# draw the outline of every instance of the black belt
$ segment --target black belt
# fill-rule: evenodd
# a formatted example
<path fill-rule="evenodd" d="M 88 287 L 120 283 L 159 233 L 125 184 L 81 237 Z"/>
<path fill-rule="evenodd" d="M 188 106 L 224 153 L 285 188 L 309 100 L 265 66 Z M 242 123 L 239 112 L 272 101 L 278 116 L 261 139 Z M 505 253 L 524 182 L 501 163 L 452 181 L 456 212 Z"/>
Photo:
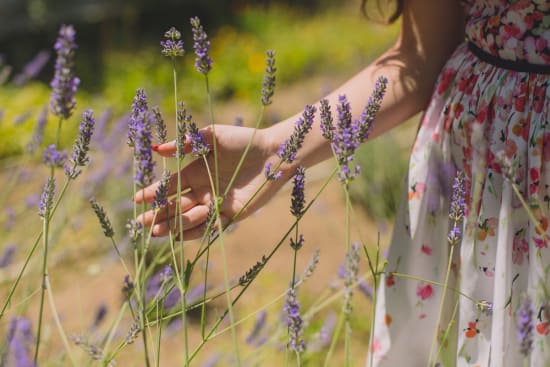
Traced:
<path fill-rule="evenodd" d="M 476 45 L 469 41 L 468 46 L 469 50 L 481 60 L 485 62 L 496 66 L 502 68 L 515 71 L 522 72 L 550 75 L 550 64 L 534 64 L 524 61 L 519 60 L 515 61 L 503 59 L 495 56 L 487 52 L 480 48 Z"/>

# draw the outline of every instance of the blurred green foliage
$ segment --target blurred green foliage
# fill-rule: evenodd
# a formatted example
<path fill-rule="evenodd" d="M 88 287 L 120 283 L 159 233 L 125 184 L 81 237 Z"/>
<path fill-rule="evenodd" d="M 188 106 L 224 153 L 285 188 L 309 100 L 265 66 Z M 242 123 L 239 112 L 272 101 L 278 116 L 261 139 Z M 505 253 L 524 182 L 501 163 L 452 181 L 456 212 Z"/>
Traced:
<path fill-rule="evenodd" d="M 216 103 L 232 99 L 240 99 L 250 104 L 259 101 L 266 49 L 274 49 L 277 53 L 277 89 L 320 74 L 342 74 L 354 70 L 365 64 L 384 48 L 396 33 L 397 27 L 385 27 L 369 23 L 358 12 L 358 4 L 353 2 L 347 6 L 328 8 L 314 14 L 306 15 L 304 10 L 283 6 L 241 8 L 232 23 L 210 31 L 207 22 L 203 24 L 211 39 L 214 68 L 209 76 L 212 93 Z M 142 87 L 147 91 L 151 104 L 158 104 L 164 111 L 174 111 L 171 61 L 160 54 L 160 44 L 142 44 L 140 49 L 125 51 L 117 49 L 102 53 L 102 68 L 92 71 L 103 87 L 99 93 L 87 93 L 87 85 L 83 83 L 77 95 L 77 109 L 73 118 L 76 127 L 83 110 L 89 108 L 97 110 L 112 108 L 115 116 L 120 116 L 128 111 L 136 89 Z M 49 88 L 44 82 L 33 82 L 24 87 L 17 87 L 10 84 L 0 85 L 0 110 L 3 115 L 0 119 L 0 158 L 21 153 L 30 138 L 39 112 L 49 99 Z M 197 112 L 205 107 L 203 76 L 193 69 L 194 57 L 191 42 L 186 40 L 185 47 L 187 54 L 177 63 L 179 98 Z M 172 25 L 179 27 L 185 39 L 189 40 L 191 31 L 186 19 L 184 24 L 164 24 L 166 30 Z M 24 113 L 30 117 L 24 122 L 15 125 L 14 120 Z M 46 134 L 55 129 L 56 124 L 50 116 Z M 72 142 L 69 135 L 66 143 Z"/>

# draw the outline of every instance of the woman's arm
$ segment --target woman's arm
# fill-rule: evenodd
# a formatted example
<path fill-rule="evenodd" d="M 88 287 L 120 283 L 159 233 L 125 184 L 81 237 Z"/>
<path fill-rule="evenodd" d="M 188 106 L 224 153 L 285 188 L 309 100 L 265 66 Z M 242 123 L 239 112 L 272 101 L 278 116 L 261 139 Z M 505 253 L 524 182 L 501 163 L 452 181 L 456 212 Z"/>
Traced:
<path fill-rule="evenodd" d="M 332 106 L 336 105 L 339 95 L 346 94 L 354 113 L 360 113 L 372 91 L 378 76 L 385 76 L 389 81 L 386 94 L 371 133 L 371 138 L 375 137 L 405 121 L 426 107 L 432 92 L 437 77 L 444 64 L 457 46 L 463 40 L 464 18 L 463 11 L 457 0 L 406 0 L 402 17 L 402 28 L 395 44 L 368 66 L 330 94 L 327 98 Z M 296 165 L 311 166 L 329 157 L 332 152 L 324 137 L 322 137 L 318 119 L 308 135 L 293 167 L 287 167 L 290 172 L 294 172 Z M 274 150 L 291 134 L 295 122 L 300 115 L 296 115 L 267 129 L 266 134 L 269 138 Z"/>
<path fill-rule="evenodd" d="M 406 0 L 402 22 L 402 29 L 395 44 L 371 64 L 328 96 L 331 105 L 336 105 L 339 94 L 346 94 L 354 112 L 361 111 L 371 93 L 377 78 L 383 75 L 389 79 L 386 95 L 375 122 L 371 136 L 377 136 L 404 121 L 425 107 L 429 99 L 437 76 L 443 65 L 462 38 L 463 20 L 462 11 L 456 0 Z M 318 120 L 308 135 L 294 162 L 282 166 L 282 177 L 277 180 L 269 180 L 265 186 L 264 166 L 269 162 L 278 162 L 277 152 L 280 144 L 289 139 L 299 114 L 254 134 L 253 129 L 226 125 L 211 126 L 202 130 L 204 137 L 212 147 L 214 133 L 219 160 L 219 181 L 221 193 L 225 192 L 246 144 L 253 137 L 252 145 L 243 166 L 222 203 L 220 213 L 223 225 L 231 220 L 244 218 L 267 202 L 295 172 L 297 165 L 310 166 L 330 157 L 331 152 L 329 144 L 322 136 Z M 204 231 L 210 204 L 213 199 L 208 174 L 202 160 L 197 160 L 184 167 L 179 173 L 183 188 L 190 188 L 182 197 L 171 201 L 167 211 L 158 211 L 156 218 L 153 210 L 146 213 L 139 219 L 147 226 L 153 225 L 153 235 L 162 236 L 168 233 L 170 220 L 176 212 L 176 205 L 181 206 L 185 236 L 190 239 L 200 237 Z M 136 193 L 136 201 L 152 202 L 158 183 Z M 169 157 L 175 153 L 175 144 L 167 143 L 157 147 L 158 154 Z M 177 173 L 171 177 L 168 194 L 172 195 L 176 193 Z M 209 167 L 213 167 L 213 154 L 208 154 Z M 263 187 L 251 203 L 247 203 L 260 187 Z M 187 142 L 187 152 L 191 149 Z"/>

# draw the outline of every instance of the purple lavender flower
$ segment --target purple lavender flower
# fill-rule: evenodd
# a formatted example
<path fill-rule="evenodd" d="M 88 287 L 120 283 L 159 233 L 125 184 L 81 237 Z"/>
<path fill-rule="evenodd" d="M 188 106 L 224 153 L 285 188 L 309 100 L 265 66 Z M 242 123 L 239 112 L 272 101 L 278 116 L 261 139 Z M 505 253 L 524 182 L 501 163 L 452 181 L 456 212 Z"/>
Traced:
<path fill-rule="evenodd" d="M 188 114 L 182 101 L 178 102 L 177 116 L 176 133 L 176 157 L 183 159 L 185 154 L 184 151 L 186 137 L 188 126 L 192 119 L 192 115 Z"/>
<path fill-rule="evenodd" d="M 290 287 L 287 292 L 286 303 L 285 301 L 284 310 L 287 314 L 287 325 L 289 333 L 289 342 L 288 346 L 289 350 L 299 353 L 305 351 L 305 342 L 303 338 L 303 321 L 300 312 L 300 305 L 297 299 L 296 288 Z"/>
<path fill-rule="evenodd" d="M 25 149 L 29 153 L 34 153 L 39 147 L 42 143 L 43 139 L 45 126 L 47 122 L 47 117 L 48 111 L 46 105 L 40 112 L 38 116 L 34 130 L 32 136 L 30 140 L 27 144 Z"/>
<path fill-rule="evenodd" d="M 320 249 L 318 247 L 314 252 L 311 259 L 309 263 L 305 269 L 303 274 L 301 278 L 302 283 L 308 279 L 312 276 L 319 262 L 320 253 Z"/>
<path fill-rule="evenodd" d="M 533 339 L 533 327 L 534 311 L 530 299 L 527 295 L 524 300 L 518 309 L 516 314 L 517 322 L 516 326 L 518 333 L 518 340 L 520 343 L 520 353 L 527 357 L 532 349 Z"/>
<path fill-rule="evenodd" d="M 257 339 L 264 328 L 266 324 L 267 318 L 267 313 L 265 310 L 261 310 L 256 316 L 256 318 L 252 329 L 246 339 L 246 344 L 250 345 Z"/>
<path fill-rule="evenodd" d="M 282 178 L 282 171 L 278 170 L 277 172 L 272 171 L 273 162 L 268 162 L 264 168 L 264 172 L 266 179 L 271 180 L 275 180 L 280 178 L 281 176 Z"/>
<path fill-rule="evenodd" d="M 154 200 L 152 204 L 153 208 L 161 208 L 167 204 L 167 198 L 168 188 L 170 176 L 170 170 L 164 170 L 163 173 L 162 178 L 156 191 Z"/>
<path fill-rule="evenodd" d="M 147 117 L 148 109 L 148 105 L 146 96 L 145 92 L 142 88 L 136 89 L 136 94 L 133 100 L 131 108 L 131 112 L 128 123 L 128 128 L 127 143 L 130 147 L 134 147 L 135 144 L 137 125 L 143 122 Z"/>
<path fill-rule="evenodd" d="M 355 152 L 362 142 L 367 139 L 373 123 L 375 116 L 379 109 L 387 84 L 387 79 L 382 77 L 377 80 L 373 93 L 370 97 L 359 119 L 352 119 L 351 107 L 344 95 L 339 96 L 339 101 L 337 106 L 338 118 L 336 126 L 333 125 L 332 118 L 328 104 L 328 101 L 321 101 L 321 128 L 323 132 L 323 136 L 331 141 L 331 145 L 340 168 L 339 179 L 343 182 L 350 182 L 359 172 L 359 166 L 350 167 L 351 162 L 353 161 Z"/>
<path fill-rule="evenodd" d="M 358 243 L 352 243 L 349 250 L 345 257 L 344 284 L 344 306 L 343 311 L 346 315 L 350 315 L 352 311 L 352 306 L 353 286 L 357 281 L 360 257 L 359 253 L 360 247 Z"/>
<path fill-rule="evenodd" d="M 16 249 L 17 248 L 15 244 L 8 244 L 4 249 L 2 254 L 0 256 L 0 269 L 3 268 L 8 267 L 12 262 L 15 255 Z"/>
<path fill-rule="evenodd" d="M 456 175 L 454 180 L 453 187 L 451 205 L 449 217 L 455 222 L 458 222 L 462 220 L 464 214 L 465 202 L 465 188 L 464 184 L 465 176 L 463 171 L 459 171 Z"/>
<path fill-rule="evenodd" d="M 306 105 L 305 109 L 301 118 L 299 118 L 295 125 L 294 130 L 290 138 L 283 143 L 281 145 L 277 154 L 283 162 L 292 163 L 296 158 L 297 152 L 302 146 L 306 135 L 311 129 L 313 122 L 316 109 L 313 105 Z"/>
<path fill-rule="evenodd" d="M 48 51 L 42 50 L 35 55 L 32 60 L 25 65 L 22 72 L 14 77 L 13 81 L 17 86 L 21 86 L 25 84 L 30 80 L 36 77 L 42 70 L 48 61 L 50 57 L 50 53 Z"/>
<path fill-rule="evenodd" d="M 157 106 L 156 106 L 152 108 L 153 120 L 157 138 L 159 143 L 162 144 L 167 142 L 167 128 L 163 118 L 159 107 Z"/>
<path fill-rule="evenodd" d="M 372 299 L 373 291 L 372 287 L 370 285 L 367 281 L 363 280 L 361 280 L 360 282 L 359 280 L 358 288 L 360 291 L 360 292 L 364 294 L 366 298 L 370 300 Z"/>
<path fill-rule="evenodd" d="M 11 207 L 7 207 L 5 210 L 6 215 L 7 219 L 6 217 L 5 229 L 8 231 L 10 231 L 15 223 L 15 214 L 16 216 L 15 210 Z"/>
<path fill-rule="evenodd" d="M 291 197 L 291 212 L 296 218 L 300 218 L 304 214 L 305 200 L 304 190 L 305 182 L 305 168 L 301 165 L 297 170 L 293 180 L 293 187 Z"/>
<path fill-rule="evenodd" d="M 273 97 L 274 93 L 276 78 L 275 74 L 277 70 L 275 67 L 275 51 L 269 49 L 266 53 L 266 65 L 265 72 L 262 85 L 261 96 L 262 94 L 261 103 L 265 106 L 272 104 L 271 98 Z"/>
<path fill-rule="evenodd" d="M 114 231 L 110 221 L 103 207 L 92 197 L 89 201 L 100 223 L 103 230 L 105 236 L 109 238 L 113 237 L 115 232 Z"/>
<path fill-rule="evenodd" d="M 12 317 L 8 326 L 7 339 L 7 354 L 3 362 L 5 361 L 7 366 L 28 367 L 34 367 L 34 364 L 31 353 L 33 348 L 34 338 L 30 321 L 26 318 L 22 317 Z"/>
<path fill-rule="evenodd" d="M 329 103 L 327 99 L 320 99 L 320 125 L 322 132 L 323 137 L 332 141 L 335 128 L 333 124 L 333 119 Z"/>
<path fill-rule="evenodd" d="M 72 25 L 62 25 L 59 31 L 59 35 L 54 47 L 57 53 L 57 57 L 55 65 L 55 71 L 53 79 L 51 83 L 52 91 L 50 102 L 50 106 L 51 110 L 54 115 L 66 120 L 71 116 L 76 104 L 74 96 L 81 81 L 74 74 L 74 63 L 75 51 L 77 47 L 75 41 L 75 31 Z"/>
<path fill-rule="evenodd" d="M 92 328 L 97 328 L 104 321 L 107 314 L 108 310 L 107 304 L 104 302 L 102 302 L 96 311 L 93 323 L 92 324 Z"/>
<path fill-rule="evenodd" d="M 101 146 L 105 142 L 107 138 L 106 133 L 107 127 L 113 116 L 113 112 L 111 108 L 106 108 L 97 119 L 94 130 L 94 133 L 92 139 L 92 144 L 95 146 Z"/>
<path fill-rule="evenodd" d="M 95 121 L 92 110 L 87 110 L 83 113 L 83 117 L 80 124 L 79 133 L 73 147 L 71 159 L 72 167 L 65 168 L 69 178 L 74 179 L 82 172 L 78 167 L 86 166 L 89 162 L 88 152 L 90 148 L 90 144 L 95 125 Z"/>
<path fill-rule="evenodd" d="M 453 223 L 453 225 L 449 232 L 448 237 L 449 243 L 453 245 L 457 244 L 461 237 L 461 231 L 462 233 L 461 224 L 464 213 L 465 204 L 464 195 L 465 195 L 464 188 L 464 173 L 460 170 L 455 177 L 455 180 L 453 184 L 453 189 L 450 212 L 449 217 Z"/>
<path fill-rule="evenodd" d="M 38 215 L 45 219 L 49 217 L 51 210 L 53 206 L 53 200 L 55 188 L 55 179 L 50 177 L 49 177 L 47 182 L 44 186 L 41 197 L 39 205 Z"/>
<path fill-rule="evenodd" d="M 337 318 L 335 313 L 331 311 L 327 316 L 319 332 L 315 335 L 315 339 L 308 345 L 308 350 L 312 351 L 317 352 L 330 345 L 335 327 Z"/>
<path fill-rule="evenodd" d="M 132 130 L 134 149 L 135 172 L 134 181 L 138 187 L 145 187 L 151 184 L 154 179 L 154 170 L 155 162 L 153 161 L 152 146 L 152 128 L 150 119 L 148 117 L 147 111 L 144 107 L 141 111 L 138 107 L 134 110 L 135 114 L 135 118 L 131 118 L 131 124 L 130 129 Z M 138 89 L 138 95 L 136 96 L 140 101 L 142 100 L 140 91 Z"/>
<path fill-rule="evenodd" d="M 198 17 L 194 17 L 189 20 L 192 26 L 193 39 L 194 41 L 193 47 L 196 55 L 195 66 L 199 72 L 206 75 L 211 70 L 213 62 L 209 55 L 210 42 L 207 38 L 207 34 L 205 33 Z"/>
<path fill-rule="evenodd" d="M 210 148 L 202 135 L 199 131 L 195 123 L 191 121 L 188 126 L 190 139 L 191 139 L 192 151 L 194 155 L 201 156 L 206 156 L 210 152 Z"/>
<path fill-rule="evenodd" d="M 359 122 L 359 138 L 361 142 L 367 139 L 373 124 L 375 117 L 379 110 L 386 91 L 388 80 L 384 76 L 380 76 L 377 80 L 375 84 L 373 92 L 369 98 L 365 107 L 360 117 Z"/>
<path fill-rule="evenodd" d="M 294 238 L 290 238 L 290 245 L 292 249 L 296 251 L 300 250 L 304 243 L 304 238 L 302 234 L 301 233 L 298 237 L 298 238 L 296 241 Z"/>
<path fill-rule="evenodd" d="M 476 305 L 478 310 L 485 314 L 488 317 L 492 316 L 493 310 L 493 303 L 488 301 L 482 300 L 483 301 L 479 301 Z"/>
<path fill-rule="evenodd" d="M 161 52 L 165 56 L 172 58 L 184 56 L 183 41 L 180 40 L 181 34 L 176 28 L 172 27 L 167 31 L 165 32 L 164 37 L 168 40 L 161 41 L 160 43 L 163 48 Z"/>
<path fill-rule="evenodd" d="M 58 151 L 55 145 L 51 143 L 43 152 L 43 161 L 47 166 L 52 167 L 63 167 L 65 162 L 67 158 L 67 153 L 63 151 Z"/>

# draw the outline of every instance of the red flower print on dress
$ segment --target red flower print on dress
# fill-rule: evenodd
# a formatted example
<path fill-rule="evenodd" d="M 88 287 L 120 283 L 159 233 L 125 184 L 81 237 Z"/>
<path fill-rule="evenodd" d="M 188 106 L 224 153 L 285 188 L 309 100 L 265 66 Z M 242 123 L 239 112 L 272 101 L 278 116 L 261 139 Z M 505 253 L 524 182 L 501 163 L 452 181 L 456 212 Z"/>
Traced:
<path fill-rule="evenodd" d="M 425 300 L 431 297 L 433 293 L 433 289 L 431 285 L 429 284 L 423 285 L 419 284 L 421 285 L 418 285 L 417 290 L 416 292 L 417 296 L 423 300 Z"/>
<path fill-rule="evenodd" d="M 454 79 L 456 71 L 453 69 L 447 69 L 442 73 L 439 85 L 437 91 L 438 94 L 443 94 L 448 88 L 451 83 Z"/>
<path fill-rule="evenodd" d="M 466 338 L 473 338 L 478 335 L 480 331 L 481 330 L 477 329 L 477 324 L 478 320 L 477 319 L 473 322 L 468 322 L 468 327 L 464 329 L 465 334 Z"/>
<path fill-rule="evenodd" d="M 393 273 L 389 273 L 386 279 L 386 286 L 389 288 L 395 285 L 395 278 Z"/>
<path fill-rule="evenodd" d="M 533 98 L 533 110 L 537 113 L 541 113 L 543 110 L 545 103 L 545 96 L 546 94 L 547 86 L 537 85 L 535 88 Z"/>
<path fill-rule="evenodd" d="M 539 184 L 539 180 L 540 174 L 538 169 L 533 167 L 534 168 L 530 168 L 529 173 L 529 192 L 532 196 L 533 195 L 537 192 Z"/>
<path fill-rule="evenodd" d="M 513 244 L 512 258 L 512 262 L 517 265 L 521 265 L 524 259 L 524 255 L 526 255 L 528 260 L 528 249 L 529 251 L 528 241 L 520 234 L 524 230 L 520 230 L 514 237 Z"/>
<path fill-rule="evenodd" d="M 421 252 L 427 255 L 431 255 L 432 253 L 432 248 L 426 245 L 422 245 L 421 250 Z"/>

